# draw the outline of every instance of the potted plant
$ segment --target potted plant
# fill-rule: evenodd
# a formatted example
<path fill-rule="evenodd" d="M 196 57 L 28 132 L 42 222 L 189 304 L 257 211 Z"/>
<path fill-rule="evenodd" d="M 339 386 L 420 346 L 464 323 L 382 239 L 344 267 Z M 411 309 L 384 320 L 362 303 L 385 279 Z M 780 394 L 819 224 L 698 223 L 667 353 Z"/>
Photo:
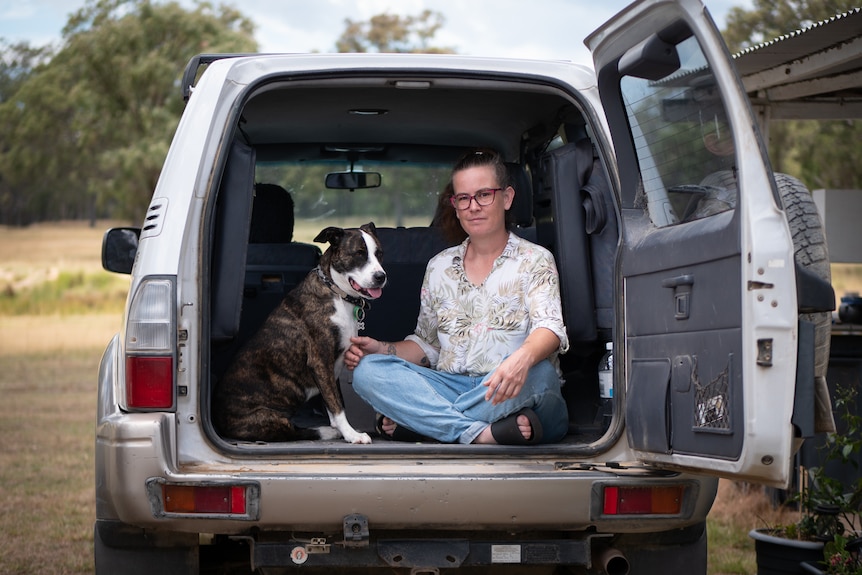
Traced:
<path fill-rule="evenodd" d="M 804 572 L 813 575 L 862 575 L 862 556 L 860 556 L 860 548 L 862 548 L 862 538 L 855 538 L 849 541 L 841 535 L 836 535 L 833 540 L 825 543 L 824 548 L 824 557 L 822 561 L 815 562 L 803 562 L 801 566 Z"/>
<path fill-rule="evenodd" d="M 857 457 L 862 447 L 862 416 L 855 412 L 857 389 L 841 386 L 836 391 L 834 403 L 839 425 L 837 432 L 827 434 L 822 450 L 821 466 L 802 469 L 799 491 L 787 501 L 798 505 L 801 516 L 797 522 L 786 526 L 752 530 L 749 534 L 754 540 L 759 574 L 806 573 L 837 575 L 862 575 L 860 520 L 862 516 L 862 476 L 847 484 L 834 477 L 834 470 L 845 468 L 858 469 Z"/>

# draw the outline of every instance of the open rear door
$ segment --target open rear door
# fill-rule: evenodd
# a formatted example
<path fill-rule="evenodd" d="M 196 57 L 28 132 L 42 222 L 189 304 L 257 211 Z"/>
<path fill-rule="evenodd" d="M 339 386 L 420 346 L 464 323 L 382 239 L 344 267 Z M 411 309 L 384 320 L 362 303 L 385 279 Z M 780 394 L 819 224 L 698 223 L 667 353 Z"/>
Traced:
<path fill-rule="evenodd" d="M 699 0 L 647 0 L 633 4 L 585 40 L 593 53 L 601 97 L 611 129 L 618 162 L 623 226 L 620 267 L 623 309 L 616 332 L 625 334 L 625 414 L 628 443 L 644 462 L 665 467 L 691 470 L 785 486 L 789 480 L 794 443 L 793 414 L 798 332 L 793 243 L 748 100 L 720 34 Z"/>

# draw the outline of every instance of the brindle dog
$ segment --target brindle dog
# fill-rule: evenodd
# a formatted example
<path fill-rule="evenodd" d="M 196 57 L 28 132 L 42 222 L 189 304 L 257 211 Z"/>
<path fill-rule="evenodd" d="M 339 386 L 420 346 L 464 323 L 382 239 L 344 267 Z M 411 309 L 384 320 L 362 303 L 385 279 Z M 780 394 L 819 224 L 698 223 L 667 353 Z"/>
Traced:
<path fill-rule="evenodd" d="M 345 415 L 338 380 L 343 367 L 343 354 L 358 331 L 368 300 L 379 298 L 387 278 L 381 264 L 382 252 L 373 222 L 357 228 L 344 229 L 329 227 L 321 231 L 314 241 L 331 243 L 318 264 L 284 299 L 270 315 L 259 330 L 239 352 L 216 387 L 213 399 L 213 420 L 217 431 L 224 437 L 238 440 L 276 442 L 303 439 L 334 439 L 340 436 L 350 443 L 371 444 L 370 437 L 353 429 Z M 329 415 L 331 427 L 301 428 L 290 419 L 304 402 L 319 393 Z"/>

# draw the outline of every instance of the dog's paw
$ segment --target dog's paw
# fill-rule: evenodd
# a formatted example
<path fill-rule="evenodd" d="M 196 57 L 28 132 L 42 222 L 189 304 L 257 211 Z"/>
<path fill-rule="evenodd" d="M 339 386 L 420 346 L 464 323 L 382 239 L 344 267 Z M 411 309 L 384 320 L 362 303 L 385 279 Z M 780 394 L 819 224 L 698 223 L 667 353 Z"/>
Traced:
<path fill-rule="evenodd" d="M 344 437 L 345 441 L 354 444 L 371 444 L 372 442 L 370 436 L 366 433 L 354 432 L 351 434 L 345 434 Z"/>

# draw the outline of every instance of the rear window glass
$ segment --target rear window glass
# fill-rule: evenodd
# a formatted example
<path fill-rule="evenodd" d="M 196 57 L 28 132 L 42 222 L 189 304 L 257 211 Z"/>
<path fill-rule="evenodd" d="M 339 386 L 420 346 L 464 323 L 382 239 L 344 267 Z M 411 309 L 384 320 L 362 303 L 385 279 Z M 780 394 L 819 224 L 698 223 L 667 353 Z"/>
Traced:
<path fill-rule="evenodd" d="M 694 36 L 676 45 L 681 67 L 666 77 L 656 80 L 625 76 L 621 79 L 621 87 L 639 161 L 643 189 L 640 201 L 645 205 L 654 224 L 660 227 L 701 218 L 733 209 L 736 204 L 736 162 L 731 129 L 716 80 Z"/>
<path fill-rule="evenodd" d="M 312 242 L 314 237 L 326 226 L 357 227 L 370 221 L 379 227 L 416 226 L 428 226 L 433 218 L 439 195 L 448 181 L 452 165 L 369 162 L 354 163 L 351 170 L 350 163 L 322 162 L 316 163 L 304 162 L 276 162 L 258 163 L 256 170 L 256 182 L 280 185 L 289 192 L 294 202 L 294 241 Z M 364 189 L 331 189 L 326 187 L 327 173 L 349 172 L 380 173 L 380 186 Z"/>

